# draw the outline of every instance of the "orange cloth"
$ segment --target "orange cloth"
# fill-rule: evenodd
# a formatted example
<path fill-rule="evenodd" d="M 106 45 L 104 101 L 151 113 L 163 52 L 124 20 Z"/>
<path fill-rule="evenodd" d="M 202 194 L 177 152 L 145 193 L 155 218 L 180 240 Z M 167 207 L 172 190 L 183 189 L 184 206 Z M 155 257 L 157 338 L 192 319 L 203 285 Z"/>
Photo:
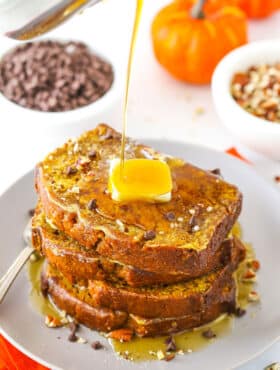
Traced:
<path fill-rule="evenodd" d="M 48 370 L 47 368 L 38 364 L 23 354 L 10 344 L 0 335 L 0 370 Z"/>
<path fill-rule="evenodd" d="M 245 158 L 238 152 L 236 148 L 232 147 L 228 149 L 227 148 L 226 153 L 236 157 L 237 158 L 246 162 L 249 164 L 251 164 L 251 162 Z"/>
<path fill-rule="evenodd" d="M 0 335 L 0 370 L 49 370 L 43 366 L 38 364 L 23 354 L 15 348 L 10 344 Z M 251 163 L 247 159 L 240 155 L 236 148 L 230 148 L 225 152 L 236 157 L 248 163 Z"/>

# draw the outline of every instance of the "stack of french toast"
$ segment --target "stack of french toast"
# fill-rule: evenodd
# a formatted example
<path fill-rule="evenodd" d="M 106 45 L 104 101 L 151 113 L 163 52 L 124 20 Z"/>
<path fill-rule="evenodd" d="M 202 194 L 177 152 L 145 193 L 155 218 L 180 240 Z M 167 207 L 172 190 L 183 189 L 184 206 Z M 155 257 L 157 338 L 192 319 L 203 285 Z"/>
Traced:
<path fill-rule="evenodd" d="M 71 140 L 47 156 L 36 168 L 36 188 L 38 195 L 38 203 L 32 225 L 33 246 L 46 258 L 42 274 L 42 288 L 50 297 L 57 307 L 88 327 L 103 332 L 112 332 L 119 329 L 126 329 L 139 336 L 154 336 L 178 332 L 200 326 L 215 319 L 224 313 L 232 313 L 237 309 L 235 272 L 245 256 L 245 250 L 240 240 L 234 236 L 231 231 L 241 211 L 242 195 L 236 187 L 224 181 L 217 171 L 202 170 L 177 158 L 164 155 L 144 145 L 140 145 L 128 138 L 126 146 L 126 159 L 139 158 L 160 159 L 168 163 L 171 170 L 173 185 L 171 201 L 163 203 L 149 203 L 142 201 L 119 202 L 113 201 L 108 191 L 109 163 L 120 154 L 121 135 L 106 124 L 100 124 L 93 130 L 84 134 L 76 140 Z"/>

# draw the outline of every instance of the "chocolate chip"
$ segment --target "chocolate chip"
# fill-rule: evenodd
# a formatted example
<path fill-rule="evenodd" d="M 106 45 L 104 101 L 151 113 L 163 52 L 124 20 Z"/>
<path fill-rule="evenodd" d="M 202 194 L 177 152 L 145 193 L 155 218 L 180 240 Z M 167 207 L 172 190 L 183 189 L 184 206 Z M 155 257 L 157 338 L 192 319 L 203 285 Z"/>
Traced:
<path fill-rule="evenodd" d="M 68 326 L 70 330 L 70 335 L 68 336 L 68 340 L 71 342 L 76 342 L 78 340 L 78 336 L 76 334 L 79 329 L 79 324 L 78 324 L 75 322 L 70 322 Z"/>
<path fill-rule="evenodd" d="M 173 212 L 169 212 L 165 214 L 164 213 L 164 218 L 171 222 L 176 220 L 176 217 L 174 213 Z"/>
<path fill-rule="evenodd" d="M 156 235 L 155 231 L 151 230 L 147 231 L 144 233 L 144 238 L 146 241 L 155 239 Z"/>
<path fill-rule="evenodd" d="M 175 352 L 177 349 L 175 341 L 173 336 L 171 336 L 167 338 L 165 342 L 166 346 L 166 352 Z"/>
<path fill-rule="evenodd" d="M 99 350 L 104 348 L 104 346 L 101 342 L 97 341 L 96 341 L 92 343 L 91 346 L 94 350 Z"/>
<path fill-rule="evenodd" d="M 202 208 L 202 206 L 200 205 L 196 205 L 192 210 L 193 212 L 189 220 L 188 225 L 188 231 L 191 233 L 199 230 L 199 216 L 201 212 Z"/>
<path fill-rule="evenodd" d="M 280 176 L 275 176 L 274 179 L 277 183 L 280 183 Z"/>
<path fill-rule="evenodd" d="M 246 310 L 239 307 L 237 307 L 236 309 L 235 307 L 234 313 L 236 317 L 241 317 L 245 315 L 246 314 Z"/>
<path fill-rule="evenodd" d="M 208 329 L 202 332 L 202 336 L 207 339 L 211 339 L 216 337 L 216 335 L 213 331 L 212 329 Z"/>
<path fill-rule="evenodd" d="M 97 203 L 95 199 L 91 199 L 93 200 L 90 200 L 87 207 L 88 207 L 88 209 L 92 211 L 93 210 L 97 209 Z"/>
<path fill-rule="evenodd" d="M 92 160 L 96 158 L 97 157 L 97 153 L 96 150 L 91 150 L 88 155 L 88 157 Z"/>
<path fill-rule="evenodd" d="M 215 169 L 208 171 L 211 173 L 217 176 L 222 177 L 221 170 L 219 168 L 215 168 Z"/>
<path fill-rule="evenodd" d="M 197 218 L 196 214 L 193 214 L 189 220 L 188 226 L 188 230 L 189 232 L 193 232 L 193 228 L 197 225 Z"/>
<path fill-rule="evenodd" d="M 77 168 L 69 166 L 68 166 L 65 172 L 67 176 L 69 176 L 77 173 L 78 169 L 77 171 Z"/>
<path fill-rule="evenodd" d="M 28 215 L 31 217 L 33 217 L 35 213 L 35 209 L 31 209 L 28 211 Z"/>
<path fill-rule="evenodd" d="M 37 42 L 29 43 L 27 48 L 19 46 L 4 55 L 0 63 L 0 90 L 6 98 L 24 107 L 37 110 L 59 112 L 73 109 L 87 105 L 97 100 L 109 90 L 113 82 L 113 70 L 111 65 L 104 60 L 93 54 L 85 44 L 77 42 L 71 42 L 65 43 L 53 41 L 41 41 Z"/>
<path fill-rule="evenodd" d="M 74 333 L 70 333 L 68 337 L 68 341 L 73 342 L 77 342 L 78 338 L 76 334 Z"/>

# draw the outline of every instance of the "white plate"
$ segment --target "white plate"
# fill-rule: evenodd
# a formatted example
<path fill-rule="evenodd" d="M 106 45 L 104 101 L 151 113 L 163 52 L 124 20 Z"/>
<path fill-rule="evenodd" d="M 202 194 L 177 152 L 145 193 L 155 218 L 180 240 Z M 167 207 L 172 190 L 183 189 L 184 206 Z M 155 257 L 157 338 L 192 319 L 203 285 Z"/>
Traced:
<path fill-rule="evenodd" d="M 238 185 L 244 195 L 244 204 L 241 219 L 245 240 L 252 242 L 261 264 L 257 289 L 261 295 L 261 304 L 251 307 L 247 315 L 240 319 L 236 319 L 232 333 L 216 341 L 201 351 L 183 356 L 179 356 L 172 362 L 157 361 L 142 363 L 134 363 L 116 358 L 108 344 L 105 351 L 94 351 L 87 345 L 67 342 L 68 331 L 64 329 L 48 329 L 44 326 L 42 317 L 32 309 L 28 298 L 30 287 L 27 280 L 26 271 L 22 272 L 0 308 L 0 332 L 22 351 L 43 364 L 54 369 L 75 370 L 135 369 L 140 370 L 149 368 L 151 370 L 165 369 L 180 370 L 208 369 L 223 370 L 240 365 L 260 353 L 278 339 L 280 331 L 280 298 L 278 290 L 278 275 L 280 259 L 280 197 L 278 192 L 255 173 L 251 167 L 232 157 L 204 148 L 173 142 L 146 141 L 147 143 L 164 152 L 179 156 L 206 169 L 219 167 L 227 180 Z M 33 174 L 29 173 L 12 186 L 0 199 L 0 276 L 4 273 L 23 246 L 22 233 L 28 218 L 27 211 L 34 206 L 36 199 L 33 189 Z M 87 338 L 90 342 L 100 338 L 97 333 L 84 329 L 82 336 Z"/>

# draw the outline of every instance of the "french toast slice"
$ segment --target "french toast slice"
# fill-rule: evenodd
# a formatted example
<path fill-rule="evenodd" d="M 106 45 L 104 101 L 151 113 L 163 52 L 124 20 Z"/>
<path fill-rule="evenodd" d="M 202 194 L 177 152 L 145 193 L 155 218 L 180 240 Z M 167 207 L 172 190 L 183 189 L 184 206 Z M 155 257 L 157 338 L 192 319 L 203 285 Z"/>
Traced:
<path fill-rule="evenodd" d="M 80 282 L 74 284 L 56 270 L 64 279 L 60 282 L 65 284 L 67 290 L 70 286 L 72 291 L 88 304 L 97 308 L 109 308 L 113 310 L 122 311 L 147 318 L 159 318 L 183 316 L 187 314 L 190 315 L 207 310 L 207 306 L 211 303 L 218 303 L 220 291 L 232 278 L 233 273 L 237 268 L 241 259 L 244 257 L 244 251 L 241 244 L 236 247 L 231 260 L 224 266 L 218 270 L 198 278 L 193 279 L 183 283 L 178 283 L 160 286 L 136 287 L 131 287 L 121 281 L 116 277 L 114 282 L 98 280 L 91 280 Z"/>
<path fill-rule="evenodd" d="M 181 160 L 163 155 L 146 146 L 140 145 L 128 138 L 126 148 L 126 158 L 159 158 L 166 161 L 170 167 L 173 181 L 172 198 L 170 202 L 158 204 L 148 204 L 144 202 L 113 202 L 107 190 L 110 161 L 120 155 L 121 135 L 105 124 L 100 124 L 95 129 L 84 134 L 76 140 L 69 141 L 46 157 L 36 168 L 36 187 L 46 216 L 56 227 L 76 240 L 88 249 L 92 249 L 102 256 L 139 269 L 159 273 L 179 273 L 200 275 L 207 267 L 234 224 L 241 210 L 242 196 L 237 188 L 218 177 Z M 152 230 L 156 237 L 147 241 L 146 232 Z"/>
<path fill-rule="evenodd" d="M 219 302 L 219 297 L 220 289 L 225 286 L 231 279 L 239 264 L 244 258 L 245 254 L 244 247 L 237 240 L 231 239 L 236 246 L 230 260 L 221 268 L 208 274 L 188 281 L 160 286 L 131 287 L 118 280 L 113 282 L 98 280 L 88 280 L 88 290 L 90 294 L 90 303 L 97 307 L 107 307 L 114 310 L 118 310 L 127 312 L 147 318 L 163 317 L 175 317 L 205 311 L 209 303 L 215 303 Z"/>
<path fill-rule="evenodd" d="M 225 285 L 217 290 L 217 301 L 207 301 L 207 305 L 203 310 L 190 313 L 186 311 L 183 316 L 175 317 L 171 317 L 147 318 L 123 312 L 100 307 L 98 308 L 89 303 L 88 297 L 90 293 L 86 288 L 81 291 L 66 280 L 59 272 L 49 265 L 46 265 L 42 273 L 43 288 L 47 287 L 47 292 L 57 307 L 66 312 L 79 322 L 92 329 L 104 332 L 109 332 L 116 329 L 123 328 L 130 328 L 137 336 L 153 336 L 162 335 L 179 332 L 201 326 L 215 319 L 224 313 L 232 313 L 235 307 L 236 288 L 234 279 L 230 278 Z"/>
<path fill-rule="evenodd" d="M 74 283 L 83 280 L 100 280 L 115 281 L 116 278 L 122 280 L 127 284 L 133 287 L 149 286 L 160 284 L 168 284 L 186 281 L 192 278 L 197 277 L 201 274 L 207 274 L 212 271 L 236 259 L 235 255 L 241 254 L 243 249 L 238 240 L 227 239 L 223 242 L 215 255 L 204 269 L 193 270 L 191 275 L 180 273 L 175 274 L 169 273 L 156 273 L 135 268 L 131 266 L 124 265 L 101 256 L 93 249 L 88 249 L 82 246 L 76 241 L 62 232 L 50 225 L 46 218 L 39 201 L 32 222 L 32 238 L 34 248 L 47 258 L 49 262 L 69 280 Z"/>

